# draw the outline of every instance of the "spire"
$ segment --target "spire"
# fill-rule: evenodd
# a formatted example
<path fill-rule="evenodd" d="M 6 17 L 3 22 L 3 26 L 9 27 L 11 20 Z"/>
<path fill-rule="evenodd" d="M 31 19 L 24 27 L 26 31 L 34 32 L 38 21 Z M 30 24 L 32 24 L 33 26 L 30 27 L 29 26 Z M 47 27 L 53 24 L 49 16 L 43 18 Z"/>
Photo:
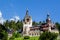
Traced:
<path fill-rule="evenodd" d="M 26 15 L 28 15 L 28 7 L 26 10 Z"/>
<path fill-rule="evenodd" d="M 49 22 L 47 23 L 51 22 L 50 16 L 48 12 L 46 22 Z"/>
<path fill-rule="evenodd" d="M 27 7 L 26 12 L 26 14 L 24 18 L 31 18 L 31 16 L 29 16 L 28 12 L 29 12 Z"/>
<path fill-rule="evenodd" d="M 29 12 L 27 7 L 26 12 L 26 13 L 25 17 L 29 17 L 28 11 Z"/>
<path fill-rule="evenodd" d="M 47 15 L 47 19 L 51 18 L 50 17 L 49 12 Z"/>

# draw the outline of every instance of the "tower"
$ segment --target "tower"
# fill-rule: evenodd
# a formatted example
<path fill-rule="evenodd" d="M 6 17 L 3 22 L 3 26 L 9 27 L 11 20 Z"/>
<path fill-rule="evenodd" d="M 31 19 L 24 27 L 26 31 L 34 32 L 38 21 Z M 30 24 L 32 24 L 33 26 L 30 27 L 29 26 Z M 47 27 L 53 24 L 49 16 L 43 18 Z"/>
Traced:
<path fill-rule="evenodd" d="M 48 13 L 47 16 L 46 23 L 51 23 L 50 15 Z"/>
<path fill-rule="evenodd" d="M 28 10 L 26 10 L 26 14 L 23 20 L 23 36 L 26 36 L 24 35 L 29 36 L 30 27 L 32 27 L 32 20 L 31 16 L 28 15 Z"/>
<path fill-rule="evenodd" d="M 48 30 L 51 31 L 52 24 L 51 21 L 49 13 L 48 12 L 46 22 L 48 25 Z"/>

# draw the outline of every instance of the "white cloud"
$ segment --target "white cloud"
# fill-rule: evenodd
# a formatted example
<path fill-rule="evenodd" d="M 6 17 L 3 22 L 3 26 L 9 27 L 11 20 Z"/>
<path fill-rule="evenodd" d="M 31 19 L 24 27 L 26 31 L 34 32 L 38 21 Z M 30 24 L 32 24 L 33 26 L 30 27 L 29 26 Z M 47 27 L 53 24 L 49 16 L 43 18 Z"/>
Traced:
<path fill-rule="evenodd" d="M 17 20 L 20 20 L 19 16 L 17 16 L 13 17 Z"/>
<path fill-rule="evenodd" d="M 10 21 L 13 20 L 14 22 L 14 18 L 11 18 Z"/>
<path fill-rule="evenodd" d="M 2 12 L 0 10 L 0 17 L 2 17 Z"/>
<path fill-rule="evenodd" d="M 5 22 L 5 19 L 3 19 L 1 10 L 0 13 L 0 24 L 4 24 L 2 23 Z"/>
<path fill-rule="evenodd" d="M 12 20 L 16 22 L 21 19 L 18 17 L 20 16 L 15 16 L 9 20 L 11 21 Z"/>

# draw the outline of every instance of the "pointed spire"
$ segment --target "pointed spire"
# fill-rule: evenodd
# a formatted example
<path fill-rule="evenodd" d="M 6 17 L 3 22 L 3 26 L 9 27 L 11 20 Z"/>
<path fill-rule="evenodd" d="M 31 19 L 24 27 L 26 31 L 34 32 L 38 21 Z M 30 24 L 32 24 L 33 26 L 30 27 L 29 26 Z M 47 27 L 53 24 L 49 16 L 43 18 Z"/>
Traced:
<path fill-rule="evenodd" d="M 49 12 L 47 15 L 48 20 L 50 17 Z"/>
<path fill-rule="evenodd" d="M 50 16 L 48 12 L 46 21 L 47 23 L 51 22 Z"/>
<path fill-rule="evenodd" d="M 26 17 L 29 16 L 28 11 L 28 7 L 26 10 Z"/>
<path fill-rule="evenodd" d="M 28 15 L 28 7 L 26 10 L 26 15 Z"/>
<path fill-rule="evenodd" d="M 28 15 L 30 14 L 27 12 L 29 12 L 27 7 L 26 12 L 25 18 L 30 18 L 32 17 Z"/>

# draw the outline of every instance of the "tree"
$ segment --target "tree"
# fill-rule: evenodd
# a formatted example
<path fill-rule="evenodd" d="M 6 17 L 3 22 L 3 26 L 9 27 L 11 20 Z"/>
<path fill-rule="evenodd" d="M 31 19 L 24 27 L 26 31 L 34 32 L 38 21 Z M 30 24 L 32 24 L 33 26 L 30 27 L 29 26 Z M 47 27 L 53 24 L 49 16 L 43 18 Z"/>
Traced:
<path fill-rule="evenodd" d="M 24 40 L 26 40 L 30 38 L 29 36 L 24 36 Z"/>
<path fill-rule="evenodd" d="M 41 23 L 43 22 L 39 21 L 39 25 L 43 24 Z"/>
<path fill-rule="evenodd" d="M 8 38 L 7 30 L 6 27 L 0 24 L 0 39 L 3 40 L 7 40 Z"/>
<path fill-rule="evenodd" d="M 2 40 L 8 40 L 8 33 L 5 31 L 2 32 L 3 36 Z"/>
<path fill-rule="evenodd" d="M 57 22 L 55 23 L 57 28 L 58 28 L 60 34 L 60 24 Z"/>
<path fill-rule="evenodd" d="M 7 19 L 6 22 L 5 21 L 3 25 L 7 28 L 9 27 L 9 21 Z"/>
<path fill-rule="evenodd" d="M 21 37 L 20 33 L 16 32 L 15 32 L 11 35 L 13 36 L 8 39 L 10 40 L 14 40 L 16 38 Z"/>
<path fill-rule="evenodd" d="M 13 35 L 12 37 L 9 38 L 9 40 L 14 40 L 15 39 Z"/>
<path fill-rule="evenodd" d="M 21 29 L 22 31 L 23 25 L 22 21 L 20 21 L 18 20 L 16 24 L 17 28 L 17 30 Z"/>
<path fill-rule="evenodd" d="M 34 21 L 33 21 L 32 25 L 38 25 L 38 23 Z"/>
<path fill-rule="evenodd" d="M 9 28 L 13 28 L 11 29 L 16 30 L 16 26 L 17 28 L 15 21 L 10 21 L 9 24 Z"/>
<path fill-rule="evenodd" d="M 53 40 L 57 39 L 58 34 L 49 32 L 44 32 L 40 35 L 39 40 Z"/>
<path fill-rule="evenodd" d="M 12 36 L 14 36 L 14 38 L 22 37 L 21 36 L 19 32 L 14 32 Z"/>

